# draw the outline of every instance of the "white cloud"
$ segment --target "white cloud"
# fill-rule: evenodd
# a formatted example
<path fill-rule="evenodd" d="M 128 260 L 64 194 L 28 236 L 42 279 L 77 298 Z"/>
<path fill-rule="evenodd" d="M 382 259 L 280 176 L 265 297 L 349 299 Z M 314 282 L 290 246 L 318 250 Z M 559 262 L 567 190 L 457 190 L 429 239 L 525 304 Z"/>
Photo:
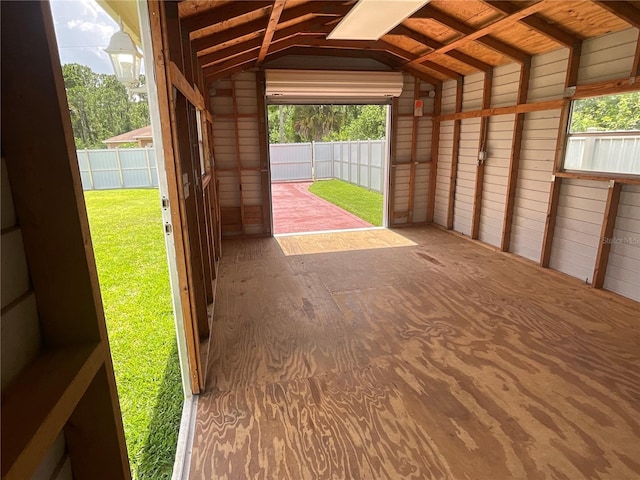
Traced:
<path fill-rule="evenodd" d="M 102 38 L 110 39 L 110 38 L 117 29 L 111 25 L 100 24 L 79 19 L 75 19 L 68 22 L 67 23 L 68 28 L 72 30 L 77 29 L 83 32 L 87 32 L 97 34 Z"/>
<path fill-rule="evenodd" d="M 97 73 L 112 73 L 112 69 L 107 56 L 103 50 L 108 44 L 111 36 L 118 28 L 116 22 L 108 16 L 94 0 L 51 0 L 51 6 L 59 49 L 62 63 L 77 63 L 89 66 Z"/>

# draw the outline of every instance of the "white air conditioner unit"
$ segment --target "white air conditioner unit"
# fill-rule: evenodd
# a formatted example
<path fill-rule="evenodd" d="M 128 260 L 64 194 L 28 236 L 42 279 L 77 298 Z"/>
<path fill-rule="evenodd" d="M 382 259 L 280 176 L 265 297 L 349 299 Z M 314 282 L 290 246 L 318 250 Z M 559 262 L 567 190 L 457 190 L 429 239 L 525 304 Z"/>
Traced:
<path fill-rule="evenodd" d="M 307 101 L 321 101 L 325 103 L 339 103 L 344 100 L 350 102 L 360 99 L 371 101 L 382 101 L 391 97 L 398 97 L 402 93 L 403 85 L 403 75 L 399 72 L 343 71 L 278 70 L 265 70 L 266 86 L 266 95 L 270 101 L 275 102 L 300 99 Z"/>

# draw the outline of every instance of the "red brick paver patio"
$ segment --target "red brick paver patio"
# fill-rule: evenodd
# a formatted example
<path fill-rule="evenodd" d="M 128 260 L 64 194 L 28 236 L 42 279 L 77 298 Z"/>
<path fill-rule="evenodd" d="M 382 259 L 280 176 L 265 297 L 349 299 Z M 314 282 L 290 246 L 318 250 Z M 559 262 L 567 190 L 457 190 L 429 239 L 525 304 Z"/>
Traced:
<path fill-rule="evenodd" d="M 310 193 L 308 189 L 312 182 L 302 182 L 298 183 L 276 183 L 272 184 L 274 234 L 292 233 L 372 227 L 372 225 L 352 214 Z"/>

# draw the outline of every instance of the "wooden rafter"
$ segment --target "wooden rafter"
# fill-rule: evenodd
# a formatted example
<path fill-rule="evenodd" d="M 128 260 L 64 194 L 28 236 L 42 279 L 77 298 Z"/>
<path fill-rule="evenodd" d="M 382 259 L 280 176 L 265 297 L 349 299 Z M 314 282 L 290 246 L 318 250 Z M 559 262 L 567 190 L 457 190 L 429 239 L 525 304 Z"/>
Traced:
<path fill-rule="evenodd" d="M 477 37 L 477 30 L 442 11 L 437 9 L 430 5 L 427 5 L 417 12 L 412 18 L 430 18 L 465 36 L 474 35 L 476 41 L 491 49 L 516 61 L 522 63 L 527 60 L 528 56 L 526 53 L 499 40 L 487 34 L 483 36 Z M 438 53 L 443 53 L 445 50 L 435 50 L 428 55 Z M 458 43 L 452 47 L 455 48 L 460 44 Z M 446 46 L 452 45 L 448 43 Z M 450 47 L 447 51 L 451 51 Z"/>
<path fill-rule="evenodd" d="M 640 28 L 640 8 L 632 4 L 632 2 L 622 1 L 614 1 L 606 0 L 608 1 L 597 0 L 595 3 L 628 23 L 633 27 Z"/>
<path fill-rule="evenodd" d="M 274 42 L 297 35 L 316 35 L 329 33 L 333 27 L 326 24 L 335 20 L 324 17 L 318 17 L 281 29 L 275 32 L 272 42 Z M 228 59 L 233 56 L 261 47 L 263 41 L 259 38 L 254 38 L 200 57 L 200 61 L 203 67 Z"/>
<path fill-rule="evenodd" d="M 257 53 L 255 50 L 238 56 L 226 62 L 211 66 L 203 69 L 204 77 L 210 82 L 216 79 L 224 78 L 244 69 L 249 68 L 254 65 L 257 58 Z M 268 53 L 267 57 L 283 51 L 295 46 L 307 44 L 312 40 L 312 37 L 300 35 L 296 35 L 276 42 L 272 42 Z"/>
<path fill-rule="evenodd" d="M 284 9 L 287 0 L 275 0 L 267 25 L 263 40 L 256 63 L 259 65 L 264 61 L 275 32 L 281 15 Z"/>
<path fill-rule="evenodd" d="M 258 32 L 259 33 L 264 32 L 266 28 L 264 17 L 262 17 L 228 29 L 226 30 L 192 40 L 192 47 L 201 55 L 203 51 L 214 46 L 222 43 Z M 338 4 L 326 4 L 322 2 L 309 2 L 284 10 L 281 15 L 278 23 L 283 24 L 293 21 L 297 19 L 301 19 L 298 23 L 302 24 L 305 20 L 304 16 L 313 13 L 319 16 L 340 16 L 346 14 L 351 7 L 350 5 Z"/>
<path fill-rule="evenodd" d="M 411 75 L 435 86 L 440 87 L 443 81 L 425 72 L 421 71 L 414 67 L 407 64 L 404 64 L 395 57 L 391 56 L 387 51 L 383 52 L 377 51 L 372 53 L 368 56 L 396 70 L 402 70 Z"/>
<path fill-rule="evenodd" d="M 433 50 L 441 48 L 445 45 L 404 25 L 399 25 L 389 33 L 402 35 L 426 46 Z M 452 58 L 468 65 L 482 71 L 488 70 L 492 66 L 471 56 L 457 50 L 453 50 L 445 53 L 446 55 Z M 384 41 L 385 36 L 381 37 Z"/>
<path fill-rule="evenodd" d="M 230 19 L 244 15 L 269 7 L 273 3 L 270 1 L 251 1 L 249 2 L 235 2 L 218 7 L 187 17 L 181 19 L 181 28 L 190 32 L 205 28 Z"/>
<path fill-rule="evenodd" d="M 399 59 L 399 65 L 409 62 L 417 56 L 417 55 L 402 48 L 383 40 L 374 41 L 374 42 L 362 40 L 334 40 L 314 39 L 307 45 L 318 48 L 327 48 L 351 50 L 364 51 L 368 52 L 375 51 L 384 51 Z M 459 73 L 445 67 L 431 62 L 420 65 L 431 70 L 452 79 L 456 79 L 460 77 Z M 362 54 L 363 57 L 371 55 Z"/>
<path fill-rule="evenodd" d="M 239 38 L 255 33 L 262 33 L 265 29 L 265 23 L 263 18 L 258 18 L 258 19 L 245 23 L 239 26 L 218 32 L 216 34 L 194 39 L 191 41 L 192 47 L 200 55 L 201 52 L 212 46 L 230 41 Z"/>
<path fill-rule="evenodd" d="M 568 47 L 572 47 L 575 43 L 581 39 L 561 28 L 552 24 L 542 16 L 538 14 L 533 14 L 518 20 L 523 24 L 561 45 Z M 517 13 L 520 9 L 515 5 L 508 1 L 492 1 L 482 0 L 495 10 L 504 14 L 509 15 Z"/>

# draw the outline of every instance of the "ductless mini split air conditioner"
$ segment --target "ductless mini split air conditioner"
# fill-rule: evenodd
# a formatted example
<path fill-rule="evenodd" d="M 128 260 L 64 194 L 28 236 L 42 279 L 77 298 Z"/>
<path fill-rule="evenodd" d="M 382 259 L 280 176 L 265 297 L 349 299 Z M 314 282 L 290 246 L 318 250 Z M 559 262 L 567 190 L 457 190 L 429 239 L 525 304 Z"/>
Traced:
<path fill-rule="evenodd" d="M 311 101 L 316 101 L 324 103 L 339 103 L 343 101 L 350 102 L 359 100 L 380 101 L 400 96 L 403 86 L 403 75 L 399 72 L 329 71 L 294 70 L 266 70 L 265 74 L 266 84 L 266 96 L 271 103 L 287 103 L 298 100 Z"/>

